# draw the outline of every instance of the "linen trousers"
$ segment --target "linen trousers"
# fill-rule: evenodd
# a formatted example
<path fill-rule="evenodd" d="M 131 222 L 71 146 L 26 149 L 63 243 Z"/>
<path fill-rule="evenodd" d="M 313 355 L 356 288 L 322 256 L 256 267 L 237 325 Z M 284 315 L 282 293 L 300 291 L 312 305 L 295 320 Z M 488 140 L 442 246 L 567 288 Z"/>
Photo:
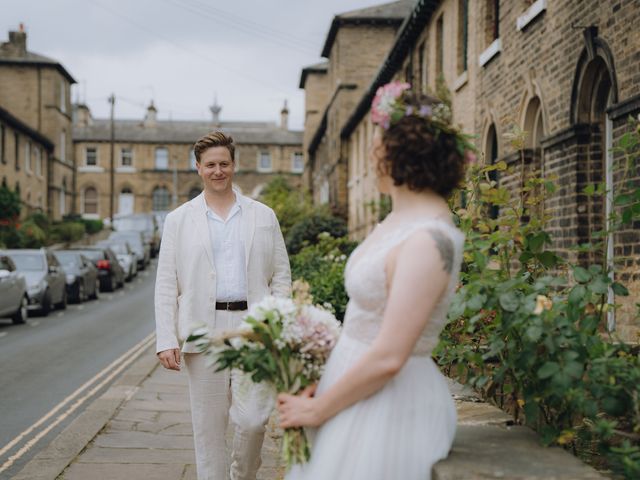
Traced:
<path fill-rule="evenodd" d="M 184 361 L 189 381 L 190 402 L 194 436 L 197 476 L 198 480 L 255 480 L 257 472 L 261 464 L 261 452 L 266 424 L 275 404 L 275 392 L 269 385 L 253 383 L 249 376 L 237 371 L 214 372 L 214 368 L 207 365 L 207 356 L 197 353 L 184 353 Z M 216 323 L 222 329 L 236 328 L 247 311 L 225 311 L 221 310 L 216 312 Z M 234 431 L 230 463 L 227 454 L 226 431 L 230 419 Z"/>

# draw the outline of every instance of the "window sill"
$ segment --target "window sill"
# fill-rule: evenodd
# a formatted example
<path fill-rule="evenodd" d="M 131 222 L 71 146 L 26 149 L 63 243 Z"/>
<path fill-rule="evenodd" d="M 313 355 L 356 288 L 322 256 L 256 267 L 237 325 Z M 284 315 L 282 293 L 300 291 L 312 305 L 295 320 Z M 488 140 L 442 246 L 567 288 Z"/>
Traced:
<path fill-rule="evenodd" d="M 491 60 L 501 52 L 501 40 L 502 39 L 498 38 L 493 41 L 491 45 L 480 54 L 479 59 L 479 66 L 484 67 Z"/>
<path fill-rule="evenodd" d="M 85 173 L 104 173 L 104 168 L 99 166 L 94 166 L 84 165 L 86 166 L 82 166 L 78 167 L 78 172 Z"/>
<path fill-rule="evenodd" d="M 83 213 L 82 216 L 82 218 L 90 220 L 99 220 L 100 218 L 99 214 L 91 214 Z"/>
<path fill-rule="evenodd" d="M 269 168 L 270 169 L 261 168 L 257 168 L 257 172 L 260 173 L 272 173 L 273 171 L 273 169 Z"/>
<path fill-rule="evenodd" d="M 116 168 L 116 173 L 136 173 L 137 171 L 135 167 L 127 166 L 121 166 Z"/>
<path fill-rule="evenodd" d="M 464 71 L 461 75 L 460 74 L 454 82 L 453 87 L 453 88 L 455 92 L 456 92 L 463 88 L 468 82 L 468 71 Z"/>
<path fill-rule="evenodd" d="M 517 18 L 516 26 L 518 31 L 521 31 L 543 12 L 547 9 L 547 0 L 537 0 L 527 9 L 525 13 Z"/>

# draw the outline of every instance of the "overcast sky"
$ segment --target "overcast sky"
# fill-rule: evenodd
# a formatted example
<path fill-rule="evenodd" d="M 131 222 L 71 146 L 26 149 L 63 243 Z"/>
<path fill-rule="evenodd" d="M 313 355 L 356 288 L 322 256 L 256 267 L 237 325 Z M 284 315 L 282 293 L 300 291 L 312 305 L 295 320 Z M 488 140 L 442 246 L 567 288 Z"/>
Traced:
<path fill-rule="evenodd" d="M 78 82 L 73 88 L 73 99 L 85 100 L 95 117 L 107 117 L 109 110 L 107 99 L 112 92 L 116 94 L 116 118 L 142 118 L 150 99 L 154 100 L 160 118 L 208 120 L 211 116 L 209 109 L 215 94 L 222 107 L 221 120 L 246 120 L 279 121 L 279 113 L 286 98 L 289 103 L 291 128 L 303 129 L 303 92 L 298 88 L 301 68 L 322 61 L 320 53 L 334 14 L 386 2 L 371 0 L 243 0 L 225 1 L 203 0 L 0 0 L 0 42 L 8 41 L 8 31 L 17 29 L 21 21 L 27 30 L 27 50 L 59 60 Z"/>

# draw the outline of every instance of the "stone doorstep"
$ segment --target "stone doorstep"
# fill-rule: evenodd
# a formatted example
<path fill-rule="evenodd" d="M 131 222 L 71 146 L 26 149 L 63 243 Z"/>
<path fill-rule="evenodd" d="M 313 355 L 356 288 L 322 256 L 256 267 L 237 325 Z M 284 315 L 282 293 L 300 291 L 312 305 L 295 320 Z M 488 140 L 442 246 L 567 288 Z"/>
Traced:
<path fill-rule="evenodd" d="M 536 433 L 528 427 L 518 426 L 508 426 L 512 417 L 488 403 L 464 402 L 457 402 L 458 422 L 455 440 L 449 456 L 435 465 L 432 471 L 432 480 L 478 480 L 499 479 L 522 480 L 587 480 L 607 478 L 566 451 L 558 447 L 543 447 Z"/>

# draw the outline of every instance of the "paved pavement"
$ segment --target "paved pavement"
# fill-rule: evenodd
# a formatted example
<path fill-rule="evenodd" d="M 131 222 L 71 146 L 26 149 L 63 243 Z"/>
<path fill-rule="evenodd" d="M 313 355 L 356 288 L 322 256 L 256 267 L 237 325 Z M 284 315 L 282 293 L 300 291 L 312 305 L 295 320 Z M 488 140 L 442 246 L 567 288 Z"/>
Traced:
<path fill-rule="evenodd" d="M 59 446 L 44 451 L 40 459 L 22 471 L 16 479 L 31 480 L 35 478 L 69 480 L 196 480 L 196 475 L 186 373 L 165 371 L 159 364 L 150 350 L 133 368 L 132 382 L 125 379 L 114 386 L 101 400 L 107 401 L 112 397 L 121 397 L 121 401 L 106 424 L 77 455 L 67 459 L 68 467 L 59 475 L 60 466 L 40 475 L 36 471 L 44 468 L 48 458 L 56 457 L 56 452 L 68 452 L 68 440 L 61 439 Z M 277 442 L 281 435 L 272 420 L 269 424 L 263 449 L 263 463 L 258 475 L 258 480 L 275 480 L 283 477 Z M 93 415 L 89 409 L 85 416 Z M 74 431 L 73 424 L 69 430 Z"/>
<path fill-rule="evenodd" d="M 166 371 L 158 366 L 153 350 L 148 350 L 104 395 L 97 400 L 46 448 L 37 455 L 13 480 L 196 480 L 186 379 L 186 374 Z M 447 459 L 434 465 L 433 480 L 479 480 L 491 478 L 526 480 L 603 480 L 603 476 L 560 448 L 543 448 L 534 432 L 523 426 L 510 426 L 510 417 L 496 408 L 481 402 L 468 388 L 451 382 L 451 389 L 458 407 L 458 430 L 452 451 Z M 263 450 L 263 465 L 258 474 L 258 480 L 277 480 L 283 477 L 284 469 L 280 461 L 278 442 L 281 435 L 271 418 Z"/>

